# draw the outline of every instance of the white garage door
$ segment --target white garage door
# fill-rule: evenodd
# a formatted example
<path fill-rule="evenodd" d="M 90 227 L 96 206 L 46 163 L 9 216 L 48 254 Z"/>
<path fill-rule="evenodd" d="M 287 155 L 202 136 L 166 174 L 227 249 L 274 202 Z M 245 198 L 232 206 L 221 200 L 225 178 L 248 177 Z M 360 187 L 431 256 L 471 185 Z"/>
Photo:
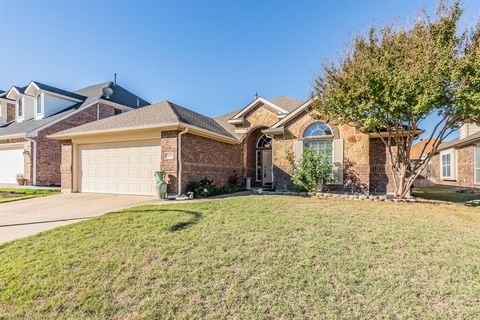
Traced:
<path fill-rule="evenodd" d="M 105 193 L 146 195 L 155 195 L 155 185 L 154 172 L 160 170 L 161 151 L 160 150 L 160 140 L 155 141 L 130 142 L 84 145 L 79 146 L 79 166 L 78 184 L 80 192 Z"/>
<path fill-rule="evenodd" d="M 16 147 L 14 148 L 0 148 L 0 183 L 6 183 L 10 184 L 12 183 L 16 183 L 16 174 L 24 174 L 24 164 L 23 147 Z"/>

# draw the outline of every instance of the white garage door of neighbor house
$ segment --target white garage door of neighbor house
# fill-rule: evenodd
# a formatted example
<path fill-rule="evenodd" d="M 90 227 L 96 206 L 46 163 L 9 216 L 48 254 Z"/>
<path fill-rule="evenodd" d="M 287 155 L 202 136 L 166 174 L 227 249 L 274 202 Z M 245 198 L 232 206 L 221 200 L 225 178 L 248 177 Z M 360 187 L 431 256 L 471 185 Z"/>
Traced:
<path fill-rule="evenodd" d="M 129 142 L 101 144 L 79 145 L 78 184 L 80 192 L 125 194 L 146 195 L 155 195 L 155 185 L 154 172 L 160 170 L 161 153 L 159 140 L 153 141 Z"/>
<path fill-rule="evenodd" d="M 24 164 L 23 147 L 19 148 L 17 147 L 15 148 L 0 148 L 0 183 L 4 183 L 11 184 L 16 183 L 16 174 L 24 174 Z"/>

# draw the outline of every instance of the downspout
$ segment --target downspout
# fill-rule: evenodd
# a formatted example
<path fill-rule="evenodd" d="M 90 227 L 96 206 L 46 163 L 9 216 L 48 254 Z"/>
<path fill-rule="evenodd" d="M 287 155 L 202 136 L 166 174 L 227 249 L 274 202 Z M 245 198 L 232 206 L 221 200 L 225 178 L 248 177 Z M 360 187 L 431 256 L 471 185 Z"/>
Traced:
<path fill-rule="evenodd" d="M 30 139 L 30 140 L 32 143 L 32 185 L 35 186 L 37 182 L 36 171 L 36 164 L 37 144 L 35 140 L 34 139 Z"/>
<path fill-rule="evenodd" d="M 97 121 L 100 120 L 100 113 L 99 115 L 100 110 L 99 103 L 97 103 L 96 109 L 97 117 Z"/>
<path fill-rule="evenodd" d="M 182 135 L 188 132 L 189 128 L 184 128 L 186 129 L 178 134 L 178 139 L 177 148 L 178 148 L 177 152 L 178 166 L 177 182 L 178 187 L 178 191 L 177 195 L 173 196 L 176 198 L 182 195 L 182 166 L 183 168 L 182 159 L 182 154 L 181 156 L 182 148 Z"/>

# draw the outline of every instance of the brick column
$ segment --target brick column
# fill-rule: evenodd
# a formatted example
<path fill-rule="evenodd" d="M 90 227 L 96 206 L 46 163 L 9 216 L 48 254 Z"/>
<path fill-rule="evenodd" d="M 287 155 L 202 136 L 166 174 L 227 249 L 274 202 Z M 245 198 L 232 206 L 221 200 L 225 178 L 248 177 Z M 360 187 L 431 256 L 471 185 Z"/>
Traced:
<path fill-rule="evenodd" d="M 73 146 L 71 140 L 62 141 L 61 150 L 61 168 L 60 166 L 61 174 L 61 187 L 62 193 L 71 193 L 73 186 L 73 176 L 72 172 L 73 168 Z"/>
<path fill-rule="evenodd" d="M 177 193 L 177 186 L 178 166 L 177 159 L 177 143 L 178 131 L 165 131 L 161 133 L 161 164 L 160 169 L 166 173 L 166 180 L 168 183 L 168 193 Z"/>

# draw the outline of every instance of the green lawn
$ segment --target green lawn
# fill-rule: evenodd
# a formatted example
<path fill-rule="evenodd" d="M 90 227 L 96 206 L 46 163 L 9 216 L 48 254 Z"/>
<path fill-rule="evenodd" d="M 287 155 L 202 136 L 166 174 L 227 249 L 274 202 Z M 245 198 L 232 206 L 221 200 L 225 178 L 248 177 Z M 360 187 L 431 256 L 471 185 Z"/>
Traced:
<path fill-rule="evenodd" d="M 38 319 L 51 318 L 86 319 L 222 319 L 287 319 L 471 319 L 480 317 L 480 209 L 454 204 L 386 203 L 279 196 L 247 196 L 216 201 L 140 207 L 67 226 L 0 246 L 0 318 Z"/>
<path fill-rule="evenodd" d="M 54 189 L 46 189 L 16 188 L 0 188 L 0 203 L 2 203 L 14 201 L 27 199 L 31 198 L 40 197 L 58 194 L 60 193 L 60 190 Z"/>
<path fill-rule="evenodd" d="M 413 195 L 417 197 L 429 200 L 446 201 L 451 202 L 460 203 L 472 206 L 480 206 L 480 194 L 461 193 L 451 188 L 437 186 L 430 187 L 416 188 L 413 191 Z"/>

